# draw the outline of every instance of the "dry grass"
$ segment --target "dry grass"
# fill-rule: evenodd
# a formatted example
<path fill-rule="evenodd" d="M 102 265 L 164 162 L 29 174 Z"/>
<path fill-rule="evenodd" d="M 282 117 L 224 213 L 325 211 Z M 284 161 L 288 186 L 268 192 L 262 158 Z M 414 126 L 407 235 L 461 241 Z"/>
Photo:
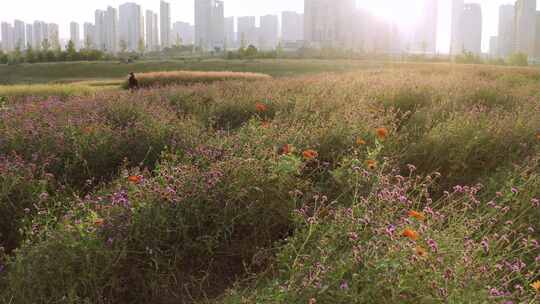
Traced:
<path fill-rule="evenodd" d="M 159 87 L 182 84 L 205 83 L 210 83 L 219 81 L 238 80 L 244 81 L 263 80 L 267 80 L 271 79 L 271 76 L 257 73 L 241 72 L 230 72 L 226 71 L 222 72 L 210 72 L 188 71 L 174 71 L 170 72 L 154 72 L 137 74 L 136 76 L 139 82 L 140 87 L 144 88 L 155 87 Z M 127 81 L 123 86 L 127 89 Z"/>
<path fill-rule="evenodd" d="M 51 97 L 63 98 L 77 96 L 88 96 L 94 94 L 97 90 L 94 88 L 86 85 L 66 84 L 47 84 L 45 85 L 12 85 L 0 86 L 0 97 L 4 97 L 8 99 L 8 101 L 18 101 L 28 99 L 41 99 Z"/>

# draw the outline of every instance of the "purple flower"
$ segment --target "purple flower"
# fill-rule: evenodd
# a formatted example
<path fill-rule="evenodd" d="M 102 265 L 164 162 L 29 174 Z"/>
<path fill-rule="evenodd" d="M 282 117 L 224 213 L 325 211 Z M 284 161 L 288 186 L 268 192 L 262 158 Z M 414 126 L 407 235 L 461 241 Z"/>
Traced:
<path fill-rule="evenodd" d="M 354 232 L 350 232 L 349 235 L 349 239 L 350 241 L 354 241 L 358 240 L 358 234 Z"/>
<path fill-rule="evenodd" d="M 434 253 L 437 253 L 438 251 L 438 246 L 435 240 L 431 239 L 430 238 L 427 242 L 429 246 Z"/>
<path fill-rule="evenodd" d="M 396 230 L 396 226 L 394 225 L 389 225 L 386 229 L 386 233 L 390 236 L 392 236 Z"/>
<path fill-rule="evenodd" d="M 536 198 L 533 198 L 531 201 L 531 203 L 533 206 L 534 207 L 540 207 L 540 200 Z"/>
<path fill-rule="evenodd" d="M 489 291 L 490 295 L 493 297 L 499 297 L 504 296 L 504 292 L 500 291 L 499 290 L 495 288 L 491 288 Z"/>
<path fill-rule="evenodd" d="M 341 289 L 344 290 L 348 290 L 349 288 L 348 283 L 345 281 L 343 281 L 340 286 Z"/>
<path fill-rule="evenodd" d="M 519 191 L 518 190 L 517 188 L 513 187 L 512 186 L 511 191 L 514 195 L 517 195 Z"/>

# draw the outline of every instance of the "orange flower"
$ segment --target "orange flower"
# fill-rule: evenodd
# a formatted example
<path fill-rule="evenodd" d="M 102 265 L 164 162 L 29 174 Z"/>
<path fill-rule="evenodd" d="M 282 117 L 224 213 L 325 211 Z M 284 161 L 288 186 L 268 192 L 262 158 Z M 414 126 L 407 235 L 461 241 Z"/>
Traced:
<path fill-rule="evenodd" d="M 285 144 L 280 150 L 280 154 L 284 155 L 288 155 L 292 153 L 294 148 L 293 146 L 289 144 Z"/>
<path fill-rule="evenodd" d="M 389 131 L 385 128 L 378 128 L 377 130 L 376 128 L 376 133 L 379 139 L 384 140 L 388 135 Z"/>
<path fill-rule="evenodd" d="M 307 150 L 303 152 L 303 154 L 304 158 L 308 160 L 312 160 L 318 157 L 318 153 L 316 151 L 312 150 Z"/>
<path fill-rule="evenodd" d="M 537 291 L 538 292 L 540 292 L 540 280 L 538 281 L 537 281 L 531 284 L 531 287 Z"/>
<path fill-rule="evenodd" d="M 538 131 L 536 136 L 537 140 L 540 140 L 540 131 Z"/>
<path fill-rule="evenodd" d="M 362 146 L 367 144 L 366 141 L 361 138 L 358 138 L 356 141 L 357 145 Z"/>
<path fill-rule="evenodd" d="M 268 109 L 267 105 L 262 103 L 258 103 L 257 102 L 256 107 L 257 112 L 266 112 Z"/>
<path fill-rule="evenodd" d="M 428 254 L 426 250 L 422 247 L 421 246 L 417 246 L 415 249 L 417 255 L 421 257 L 426 257 Z"/>
<path fill-rule="evenodd" d="M 425 219 L 425 214 L 423 212 L 419 212 L 412 210 L 408 212 L 409 217 L 410 217 L 414 218 L 420 221 L 424 221 Z"/>
<path fill-rule="evenodd" d="M 96 219 L 94 223 L 96 226 L 102 226 L 104 224 L 104 220 L 99 218 L 100 219 Z"/>
<path fill-rule="evenodd" d="M 369 170 L 373 170 L 372 171 L 377 169 L 377 161 L 373 160 L 367 160 L 366 163 Z"/>
<path fill-rule="evenodd" d="M 402 236 L 410 239 L 416 241 L 418 238 L 418 233 L 416 231 L 409 229 L 405 229 L 402 234 Z"/>
<path fill-rule="evenodd" d="M 270 123 L 268 122 L 263 122 L 261 125 L 262 128 L 267 129 L 270 127 Z"/>
<path fill-rule="evenodd" d="M 142 180 L 142 176 L 136 175 L 132 176 L 130 176 L 128 177 L 128 181 L 135 184 L 139 184 Z"/>
<path fill-rule="evenodd" d="M 86 133 L 91 133 L 93 132 L 93 128 L 91 127 L 86 127 L 82 130 Z"/>

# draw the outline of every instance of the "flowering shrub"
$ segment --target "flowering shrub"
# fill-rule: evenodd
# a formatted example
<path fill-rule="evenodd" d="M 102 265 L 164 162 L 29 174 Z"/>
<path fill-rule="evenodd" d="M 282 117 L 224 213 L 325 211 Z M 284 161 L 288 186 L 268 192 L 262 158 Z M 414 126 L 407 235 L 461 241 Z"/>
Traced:
<path fill-rule="evenodd" d="M 76 97 L 58 96 L 8 101 L 0 111 L 0 247 L 0 301 L 23 303 L 158 303 L 211 301 L 216 297 L 223 303 L 532 303 L 539 300 L 539 193 L 540 110 L 537 98 L 539 73 L 533 70 L 460 67 L 437 65 L 398 65 L 394 68 L 252 81 L 223 81 L 161 87 L 130 92 L 104 92 Z"/>
<path fill-rule="evenodd" d="M 19 230 L 22 226 L 21 224 L 24 218 L 38 212 L 37 208 L 42 205 L 46 205 L 49 198 L 49 193 L 54 192 L 55 188 L 54 176 L 45 172 L 36 164 L 24 162 L 20 157 L 14 156 L 8 157 L 4 156 L 0 156 L 0 247 L 4 250 L 10 251 L 16 248 L 19 244 L 22 236 Z"/>
<path fill-rule="evenodd" d="M 524 226 L 510 220 L 512 207 L 502 204 L 481 201 L 478 196 L 483 187 L 456 187 L 438 200 L 432 200 L 430 189 L 436 185 L 439 174 L 423 178 L 415 176 L 381 175 L 358 172 L 362 179 L 374 181 L 374 187 L 368 196 L 355 198 L 350 207 L 343 207 L 336 201 L 330 201 L 324 196 L 314 196 L 312 202 L 297 210 L 298 229 L 278 253 L 276 276 L 254 292 L 249 290 L 232 292 L 225 303 L 273 303 L 277 300 L 284 303 L 371 303 L 384 299 L 385 303 L 473 302 L 528 303 L 539 297 L 537 285 L 540 249 L 535 228 Z"/>
<path fill-rule="evenodd" d="M 169 114 L 165 108 L 151 106 L 148 102 L 131 103 L 128 95 L 112 95 L 108 96 L 99 96 L 92 99 L 75 99 L 65 102 L 52 99 L 37 103 L 25 103 L 15 106 L 7 112 L 0 112 L 1 119 L 0 130 L 1 142 L 0 153 L 17 153 L 25 159 L 47 164 L 47 169 L 66 184 L 80 186 L 110 178 L 126 160 L 133 166 L 143 165 L 152 167 L 166 146 L 173 148 L 187 143 L 198 137 L 190 132 L 197 132 L 197 127 L 188 120 L 180 121 L 173 115 Z"/>

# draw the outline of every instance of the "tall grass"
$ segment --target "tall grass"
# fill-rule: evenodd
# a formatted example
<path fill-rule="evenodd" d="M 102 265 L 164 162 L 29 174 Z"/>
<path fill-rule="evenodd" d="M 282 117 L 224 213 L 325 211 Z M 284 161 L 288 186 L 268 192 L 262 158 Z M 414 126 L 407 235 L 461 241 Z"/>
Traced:
<path fill-rule="evenodd" d="M 45 84 L 43 85 L 12 85 L 0 86 L 0 97 L 3 97 L 10 102 L 30 100 L 36 100 L 49 98 L 53 97 L 54 98 L 64 99 L 69 97 L 80 96 L 89 96 L 97 92 L 94 88 L 85 85 L 63 84 Z"/>
<path fill-rule="evenodd" d="M 159 87 L 182 84 L 205 83 L 210 83 L 218 81 L 235 80 L 253 81 L 254 80 L 268 80 L 272 78 L 268 75 L 253 73 L 225 72 L 208 72 L 186 71 L 172 71 L 170 72 L 157 72 L 141 73 L 136 75 L 140 87 L 143 88 Z M 126 88 L 128 87 L 127 81 L 123 86 Z"/>

